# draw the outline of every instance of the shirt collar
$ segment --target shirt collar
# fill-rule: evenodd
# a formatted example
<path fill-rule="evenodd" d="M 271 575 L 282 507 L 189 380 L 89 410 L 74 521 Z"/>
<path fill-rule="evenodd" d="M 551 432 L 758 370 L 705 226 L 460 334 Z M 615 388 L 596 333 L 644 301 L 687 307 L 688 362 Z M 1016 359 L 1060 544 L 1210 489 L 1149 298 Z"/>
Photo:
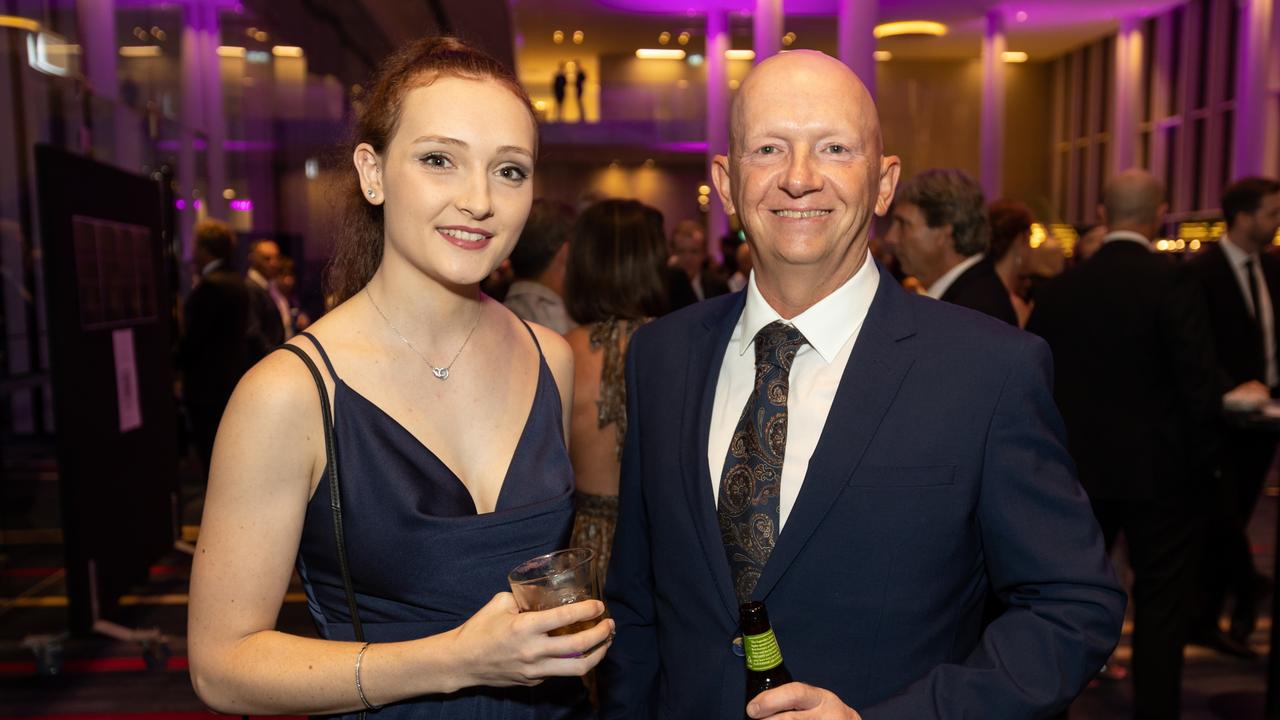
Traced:
<path fill-rule="evenodd" d="M 507 296 L 508 298 L 516 296 L 527 295 L 535 296 L 541 299 L 558 302 L 561 302 L 561 298 L 550 288 L 537 282 L 528 280 L 515 280 L 508 289 Z"/>
<path fill-rule="evenodd" d="M 1247 262 L 1251 260 L 1256 260 L 1258 254 L 1249 252 L 1235 244 L 1225 233 L 1219 241 L 1221 247 L 1226 255 L 1228 260 L 1233 267 L 1242 267 Z"/>
<path fill-rule="evenodd" d="M 214 259 L 202 267 L 200 276 L 205 277 L 219 268 L 223 265 L 223 260 L 219 259 Z"/>
<path fill-rule="evenodd" d="M 1107 234 L 1102 241 L 1104 244 L 1116 241 L 1127 241 L 1139 243 L 1149 250 L 1154 250 L 1153 246 L 1149 239 L 1137 232 L 1125 230 L 1118 230 Z"/>
<path fill-rule="evenodd" d="M 878 269 L 868 252 L 864 258 L 861 268 L 844 284 L 796 317 L 784 322 L 798 328 L 807 341 L 827 363 L 832 363 L 844 345 L 865 320 L 880 280 Z M 745 305 L 735 338 L 738 354 L 743 355 L 752 349 L 756 334 L 767 325 L 782 318 L 763 297 L 758 288 L 754 269 L 747 284 Z"/>
<path fill-rule="evenodd" d="M 926 294 L 935 299 L 940 299 L 959 276 L 978 263 L 986 256 L 983 252 L 967 258 L 952 268 L 929 287 Z"/>
<path fill-rule="evenodd" d="M 269 287 L 270 283 L 257 269 L 250 268 L 247 273 L 247 278 L 259 286 L 265 289 Z"/>

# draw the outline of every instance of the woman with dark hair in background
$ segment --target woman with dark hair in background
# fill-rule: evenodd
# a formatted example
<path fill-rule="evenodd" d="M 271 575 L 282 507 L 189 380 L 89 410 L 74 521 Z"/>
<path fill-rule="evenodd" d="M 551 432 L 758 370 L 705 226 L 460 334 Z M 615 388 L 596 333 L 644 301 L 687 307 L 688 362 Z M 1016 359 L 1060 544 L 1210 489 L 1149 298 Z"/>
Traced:
<path fill-rule="evenodd" d="M 994 263 L 996 273 L 1007 289 L 1018 320 L 1019 327 L 1025 327 L 1034 304 L 1033 290 L 1036 283 L 1054 277 L 1063 271 L 1065 260 L 1058 242 L 1050 236 L 1045 236 L 1037 248 L 1031 245 L 1034 217 L 1029 207 L 1021 202 L 1009 200 L 997 200 L 988 207 L 991 232 L 988 256 Z"/>
<path fill-rule="evenodd" d="M 283 352 L 273 353 L 250 371 L 233 395 L 218 435 L 192 579 L 189 622 L 191 678 L 202 700 L 228 714 L 356 714 L 386 706 L 377 717 L 568 719 L 590 715 L 581 677 L 603 657 L 614 624 L 608 618 L 580 632 L 551 638 L 547 632 L 602 616 L 603 604 L 592 599 L 545 611 L 521 613 L 507 587 L 506 572 L 527 558 L 565 547 L 571 530 L 573 485 L 562 407 L 572 407 L 572 354 L 563 339 L 544 328 L 530 327 L 480 291 L 480 283 L 511 252 L 529 212 L 538 139 L 532 108 L 515 78 L 500 63 L 452 38 L 431 38 L 412 43 L 387 59 L 360 110 L 352 141 L 353 168 L 343 188 L 348 210 L 328 277 L 337 306 Z M 293 636 L 274 628 L 296 562 L 321 639 Z M 333 445 L 322 432 L 332 406 Z"/>
<path fill-rule="evenodd" d="M 660 221 L 655 225 L 651 218 L 657 211 L 633 200 L 605 200 L 586 209 L 578 219 L 572 239 L 566 281 L 566 296 L 569 313 L 580 326 L 565 335 L 573 352 L 575 372 L 574 402 L 570 425 L 570 452 L 576 480 L 575 502 L 577 509 L 571 545 L 593 549 L 602 579 L 607 568 L 616 518 L 621 453 L 626 432 L 626 409 L 624 359 L 630 337 L 638 327 L 667 310 L 667 290 L 663 277 L 666 257 L 665 242 Z"/>

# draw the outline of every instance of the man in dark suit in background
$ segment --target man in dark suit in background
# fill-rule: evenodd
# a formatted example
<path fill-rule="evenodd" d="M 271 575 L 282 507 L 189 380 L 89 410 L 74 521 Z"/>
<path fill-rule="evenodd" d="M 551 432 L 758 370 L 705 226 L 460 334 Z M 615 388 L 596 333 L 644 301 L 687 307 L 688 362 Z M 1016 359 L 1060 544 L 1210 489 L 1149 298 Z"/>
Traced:
<path fill-rule="evenodd" d="M 1069 448 L 1110 549 L 1119 531 L 1125 534 L 1134 580 L 1135 621 L 1133 666 L 1135 718 L 1169 719 L 1179 717 L 1183 649 L 1193 613 L 1202 535 L 1195 488 L 1213 466 L 1220 401 L 1213 379 L 1214 365 L 1206 313 L 1194 285 L 1168 257 L 1157 254 L 1151 244 L 1168 209 L 1161 182 L 1143 170 L 1128 170 L 1106 184 L 1101 214 L 1110 231 L 1090 261 L 1067 272 L 1042 290 L 1027 329 L 1043 337 L 1052 348 L 1055 366 L 1055 396 L 1066 423 Z"/>
<path fill-rule="evenodd" d="M 636 333 L 627 358 L 628 435 L 621 476 L 619 518 L 606 594 L 618 636 L 599 670 L 603 718 L 741 719 L 747 698 L 738 626 L 740 602 L 764 600 L 794 682 L 751 698 L 748 715 L 761 719 L 801 710 L 806 718 L 1033 718 L 1060 712 L 1097 671 L 1118 639 L 1124 605 L 1085 495 L 1073 475 L 1051 394 L 1049 349 L 1041 340 L 966 309 L 909 295 L 869 257 L 871 217 L 887 212 L 897 179 L 899 160 L 883 156 L 876 109 L 866 89 L 845 65 L 818 52 L 794 51 L 764 60 L 743 82 L 732 112 L 730 155 L 715 158 L 713 178 L 726 208 L 740 218 L 755 260 L 746 290 L 704 302 L 655 321 Z M 993 594 L 1008 608 L 988 625 L 983 612 Z"/>
<path fill-rule="evenodd" d="M 1276 314 L 1280 306 L 1280 261 L 1263 251 L 1271 244 L 1280 224 L 1280 183 L 1266 178 L 1247 178 L 1227 187 L 1221 200 L 1228 232 L 1191 261 L 1190 268 L 1199 282 L 1207 304 L 1217 360 L 1217 385 L 1228 404 L 1266 401 L 1280 386 Z M 1193 642 L 1244 658 L 1254 655 L 1247 642 L 1255 627 L 1261 580 L 1255 569 L 1246 529 L 1277 446 L 1271 434 L 1229 427 L 1225 436 L 1225 470 L 1213 507 L 1208 552 L 1214 559 L 1203 574 L 1203 606 L 1193 629 Z M 1228 635 L 1223 635 L 1218 621 L 1228 592 L 1236 596 Z"/>
<path fill-rule="evenodd" d="M 225 223 L 207 219 L 198 224 L 195 231 L 194 265 L 201 274 L 198 283 L 186 299 L 183 315 L 183 331 L 177 352 L 177 365 L 182 374 L 183 396 L 197 451 L 207 471 L 218 425 L 224 409 L 240 377 L 266 353 L 267 345 L 253 318 L 251 291 L 245 279 L 230 266 L 236 240 L 234 233 Z"/>
<path fill-rule="evenodd" d="M 727 279 L 713 263 L 708 252 L 705 232 L 701 223 L 693 220 L 683 220 L 677 224 L 672 234 L 670 242 L 671 256 L 669 262 L 672 266 L 681 269 L 686 275 L 698 301 L 729 293 Z"/>
<path fill-rule="evenodd" d="M 930 297 L 974 309 L 1015 326 L 1019 324 L 1008 291 L 996 273 L 993 262 L 986 258 L 990 235 L 988 215 L 981 187 L 972 177 L 957 169 L 933 169 L 922 172 L 899 187 L 891 213 L 892 221 L 887 239 L 901 263 L 903 271 L 919 280 Z"/>

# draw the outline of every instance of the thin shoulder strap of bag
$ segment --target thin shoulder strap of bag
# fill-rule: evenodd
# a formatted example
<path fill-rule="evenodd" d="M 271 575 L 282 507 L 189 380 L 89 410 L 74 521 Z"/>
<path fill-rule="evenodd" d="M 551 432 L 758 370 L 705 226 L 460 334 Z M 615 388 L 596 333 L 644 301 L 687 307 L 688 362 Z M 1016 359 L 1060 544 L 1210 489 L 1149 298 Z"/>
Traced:
<path fill-rule="evenodd" d="M 333 424 L 328 392 L 319 370 L 312 359 L 303 351 L 296 346 L 285 344 L 280 347 L 295 354 L 304 362 L 311 374 L 316 385 L 320 399 L 327 461 L 330 502 L 338 561 L 342 577 L 355 640 L 361 643 L 364 639 L 345 549 L 340 491 L 335 445 L 333 437 Z"/>

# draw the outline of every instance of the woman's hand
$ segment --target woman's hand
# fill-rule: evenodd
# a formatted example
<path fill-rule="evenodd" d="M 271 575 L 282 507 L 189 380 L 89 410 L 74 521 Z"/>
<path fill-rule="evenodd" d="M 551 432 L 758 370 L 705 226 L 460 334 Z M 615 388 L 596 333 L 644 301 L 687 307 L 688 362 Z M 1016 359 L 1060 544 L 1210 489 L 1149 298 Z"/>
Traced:
<path fill-rule="evenodd" d="M 587 600 L 543 611 L 520 612 L 512 593 L 504 592 L 498 594 L 454 632 L 461 687 L 480 685 L 495 686 L 536 685 L 548 677 L 583 676 L 603 658 L 614 636 L 614 621 L 603 617 L 605 604 L 597 600 Z M 601 618 L 593 627 L 573 634 L 551 637 L 548 632 L 579 622 L 588 621 Z"/>

